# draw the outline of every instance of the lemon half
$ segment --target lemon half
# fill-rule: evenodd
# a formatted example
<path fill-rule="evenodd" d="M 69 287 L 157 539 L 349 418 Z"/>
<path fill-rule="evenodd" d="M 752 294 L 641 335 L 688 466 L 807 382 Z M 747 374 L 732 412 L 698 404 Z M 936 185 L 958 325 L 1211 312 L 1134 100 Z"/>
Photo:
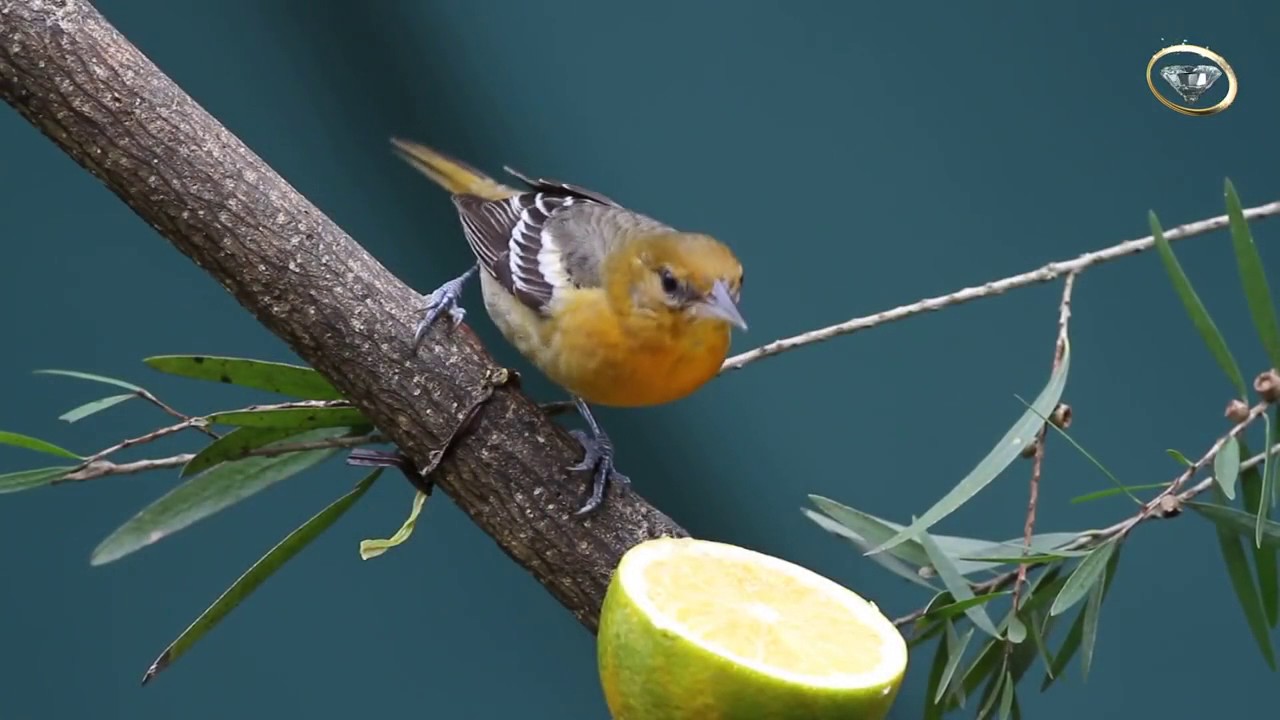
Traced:
<path fill-rule="evenodd" d="M 835 582 L 793 563 L 737 546 L 705 540 L 665 538 L 644 542 L 627 551 L 613 576 L 603 604 L 598 636 L 598 666 L 606 702 L 614 720 L 762 720 L 790 718 L 882 720 L 895 699 L 907 667 L 907 646 L 901 634 L 873 604 Z"/>

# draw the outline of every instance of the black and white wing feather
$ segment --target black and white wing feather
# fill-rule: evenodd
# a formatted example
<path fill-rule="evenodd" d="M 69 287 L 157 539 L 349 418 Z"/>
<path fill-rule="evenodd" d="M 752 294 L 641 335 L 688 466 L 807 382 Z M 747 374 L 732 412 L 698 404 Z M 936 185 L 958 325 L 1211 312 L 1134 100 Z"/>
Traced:
<path fill-rule="evenodd" d="M 483 267 L 506 289 L 531 308 L 543 312 L 556 290 L 575 285 L 565 262 L 565 256 L 555 237 L 546 232 L 548 220 L 574 205 L 598 202 L 583 196 L 548 192 L 527 192 L 497 201 L 469 195 L 455 195 L 454 199 L 468 243 Z"/>

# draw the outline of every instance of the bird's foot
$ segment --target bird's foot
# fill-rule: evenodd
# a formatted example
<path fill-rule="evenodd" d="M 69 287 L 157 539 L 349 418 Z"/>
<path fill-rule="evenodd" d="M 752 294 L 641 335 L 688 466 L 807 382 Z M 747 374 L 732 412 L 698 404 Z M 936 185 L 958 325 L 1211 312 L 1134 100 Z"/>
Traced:
<path fill-rule="evenodd" d="M 448 314 L 455 328 L 464 320 L 466 310 L 458 304 L 465 284 L 478 269 L 478 265 L 474 265 L 463 274 L 443 284 L 426 297 L 427 301 L 423 316 L 415 329 L 414 348 L 418 348 L 437 319 L 443 314 Z"/>
<path fill-rule="evenodd" d="M 591 471 L 593 479 L 591 493 L 587 501 L 575 514 L 580 516 L 592 513 L 602 505 L 608 482 L 630 484 L 630 479 L 618 471 L 614 464 L 615 450 L 612 442 L 596 421 L 585 404 L 581 399 L 575 398 L 574 402 L 580 414 L 591 428 L 590 432 L 575 429 L 569 432 L 584 447 L 584 457 L 582 461 L 566 468 L 571 471 Z"/>

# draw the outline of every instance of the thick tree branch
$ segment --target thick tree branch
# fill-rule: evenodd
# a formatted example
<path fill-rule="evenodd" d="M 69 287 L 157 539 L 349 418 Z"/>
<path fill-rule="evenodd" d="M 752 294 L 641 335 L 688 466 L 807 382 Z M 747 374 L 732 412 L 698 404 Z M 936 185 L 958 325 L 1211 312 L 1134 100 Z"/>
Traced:
<path fill-rule="evenodd" d="M 0 0 L 0 96 L 222 285 L 262 323 L 336 386 L 420 468 L 441 460 L 434 479 L 477 524 L 593 631 L 609 577 L 622 553 L 636 543 L 659 535 L 685 535 L 684 530 L 625 486 L 613 486 L 600 513 L 586 519 L 574 516 L 589 478 L 562 470 L 582 456 L 578 445 L 511 384 L 495 388 L 471 426 L 441 459 L 432 456 L 458 425 L 473 399 L 485 394 L 496 369 L 469 329 L 435 330 L 416 356 L 412 351 L 413 324 L 421 310 L 420 296 L 390 273 L 197 104 L 83 0 Z"/>

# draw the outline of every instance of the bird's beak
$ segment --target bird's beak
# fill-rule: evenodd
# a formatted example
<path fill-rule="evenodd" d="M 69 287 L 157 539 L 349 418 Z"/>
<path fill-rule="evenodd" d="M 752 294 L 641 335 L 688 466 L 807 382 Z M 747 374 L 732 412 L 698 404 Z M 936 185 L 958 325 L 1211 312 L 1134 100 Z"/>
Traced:
<path fill-rule="evenodd" d="M 704 315 L 724 320 L 744 330 L 748 329 L 747 324 L 730 294 L 726 283 L 718 279 L 714 284 L 711 291 L 701 302 L 699 309 Z"/>

